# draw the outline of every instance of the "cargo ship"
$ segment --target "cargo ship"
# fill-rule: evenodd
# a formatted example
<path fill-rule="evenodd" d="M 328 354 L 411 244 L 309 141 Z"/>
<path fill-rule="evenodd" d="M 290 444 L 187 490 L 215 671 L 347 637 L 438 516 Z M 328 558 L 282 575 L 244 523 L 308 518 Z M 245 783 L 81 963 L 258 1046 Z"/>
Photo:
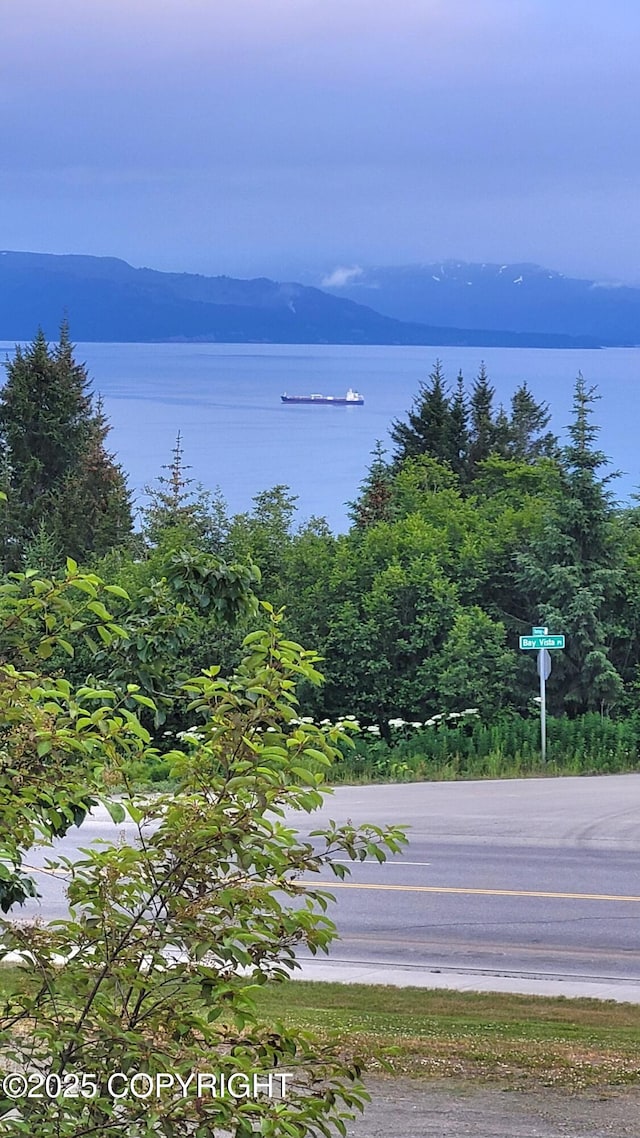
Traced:
<path fill-rule="evenodd" d="M 281 394 L 282 403 L 303 404 L 344 405 L 364 405 L 364 398 L 350 387 L 345 396 L 338 396 L 318 394 L 302 395 L 293 395 Z"/>

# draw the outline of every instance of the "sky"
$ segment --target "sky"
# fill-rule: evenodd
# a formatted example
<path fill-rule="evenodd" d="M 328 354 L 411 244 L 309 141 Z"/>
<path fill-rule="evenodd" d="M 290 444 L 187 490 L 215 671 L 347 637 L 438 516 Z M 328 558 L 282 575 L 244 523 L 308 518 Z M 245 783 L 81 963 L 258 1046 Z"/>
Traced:
<path fill-rule="evenodd" d="M 629 0 L 388 0 L 62 0 L 0 0 L 0 248 L 120 256 L 135 265 L 203 273 L 307 278 L 342 266 L 428 262 L 444 259 L 505 262 L 533 261 L 567 274 L 640 284 L 640 70 L 638 63 L 640 4 Z"/>

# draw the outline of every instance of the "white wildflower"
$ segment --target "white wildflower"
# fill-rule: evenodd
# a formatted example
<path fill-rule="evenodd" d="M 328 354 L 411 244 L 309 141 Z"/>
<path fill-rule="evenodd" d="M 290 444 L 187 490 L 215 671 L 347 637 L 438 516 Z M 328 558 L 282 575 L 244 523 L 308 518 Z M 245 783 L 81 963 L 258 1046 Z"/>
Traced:
<path fill-rule="evenodd" d="M 422 722 L 417 721 L 415 722 L 411 722 L 411 724 L 410 724 L 412 728 L 420 728 L 423 726 Z"/>

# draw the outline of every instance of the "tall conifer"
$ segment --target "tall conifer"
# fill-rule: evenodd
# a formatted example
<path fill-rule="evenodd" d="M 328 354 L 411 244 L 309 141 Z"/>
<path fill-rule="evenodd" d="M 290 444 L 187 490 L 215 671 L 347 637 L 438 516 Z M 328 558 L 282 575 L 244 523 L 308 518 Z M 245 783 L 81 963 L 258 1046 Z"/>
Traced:
<path fill-rule="evenodd" d="M 578 713 L 593 710 L 606 711 L 620 698 L 623 681 L 611 662 L 606 618 L 620 594 L 623 582 L 624 549 L 612 494 L 608 484 L 616 475 L 599 473 L 609 460 L 595 445 L 600 428 L 592 422 L 593 404 L 598 397 L 594 387 L 587 387 L 580 373 L 574 391 L 573 419 L 568 428 L 570 442 L 562 451 L 564 473 L 562 490 L 550 511 L 541 535 L 532 541 L 528 552 L 519 556 L 521 577 L 529 596 L 529 621 L 547 625 L 552 633 L 566 633 L 566 650 L 554 654 L 554 681 L 550 686 L 551 708 Z"/>
<path fill-rule="evenodd" d="M 455 392 L 451 401 L 449 446 L 450 450 L 450 463 L 454 471 L 459 477 L 462 484 L 467 481 L 469 470 L 469 410 L 462 372 L 460 371 L 457 378 Z"/>
<path fill-rule="evenodd" d="M 484 361 L 472 386 L 470 401 L 470 436 L 469 457 L 470 477 L 474 478 L 478 465 L 497 450 L 499 439 L 499 432 L 494 417 L 493 403 L 495 395 L 495 390 L 489 381 Z"/>
<path fill-rule="evenodd" d="M 17 347 L 13 359 L 6 364 L 7 381 L 0 394 L 0 443 L 3 481 L 9 500 L 1 537 L 4 567 L 11 570 L 20 566 L 26 546 L 39 534 L 49 533 L 69 555 L 81 559 L 92 553 L 101 554 L 128 537 L 132 527 L 130 499 L 124 473 L 104 447 L 109 427 L 100 403 L 95 410 L 86 366 L 75 361 L 67 323 L 63 322 L 59 343 L 51 348 L 41 329 L 27 348 Z"/>
<path fill-rule="evenodd" d="M 510 457 L 524 461 L 530 462 L 542 457 L 557 457 L 559 452 L 557 436 L 546 430 L 551 418 L 548 404 L 536 401 L 525 381 L 516 390 L 511 399 L 511 413 L 509 425 L 510 447 Z"/>
<path fill-rule="evenodd" d="M 391 520 L 392 512 L 393 481 L 391 468 L 386 459 L 386 452 L 380 439 L 376 441 L 366 478 L 361 485 L 359 498 L 355 502 L 349 503 L 351 517 L 357 529 L 365 529 L 378 522 Z"/>
<path fill-rule="evenodd" d="M 426 455 L 447 463 L 451 457 L 451 409 L 447 393 L 441 361 L 437 360 L 429 377 L 429 383 L 421 382 L 419 392 L 405 422 L 397 420 L 393 423 L 390 433 L 396 446 L 395 461 L 398 466 L 404 459 Z"/>

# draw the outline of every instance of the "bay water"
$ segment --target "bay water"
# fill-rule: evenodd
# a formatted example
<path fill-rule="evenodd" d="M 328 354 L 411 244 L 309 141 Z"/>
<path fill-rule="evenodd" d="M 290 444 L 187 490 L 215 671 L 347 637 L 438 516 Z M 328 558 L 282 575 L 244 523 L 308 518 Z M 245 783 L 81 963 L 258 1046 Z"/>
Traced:
<path fill-rule="evenodd" d="M 255 493 L 280 483 L 289 486 L 298 497 L 298 522 L 315 515 L 325 516 L 335 533 L 348 527 L 347 503 L 356 497 L 377 439 L 390 446 L 388 431 L 394 419 L 406 416 L 422 380 L 426 380 L 438 358 L 451 385 L 461 369 L 469 388 L 483 360 L 499 402 L 507 406 L 514 387 L 526 380 L 537 399 L 550 403 L 553 429 L 563 437 L 571 415 L 573 385 L 578 371 L 599 388 L 594 420 L 602 427 L 599 444 L 622 475 L 612 486 L 620 500 L 625 500 L 640 486 L 640 348 L 584 350 L 373 346 L 217 344 L 85 344 L 76 345 L 76 358 L 87 364 L 95 394 L 101 393 L 112 428 L 108 445 L 126 470 L 137 504 L 144 502 L 143 486 L 154 482 L 170 459 L 178 430 L 181 434 L 189 476 L 209 489 L 220 488 L 232 512 L 247 510 Z M 352 386 L 364 396 L 364 406 L 346 407 L 282 404 L 280 394 L 344 394 Z M 5 356 L 10 357 L 15 345 L 4 342 Z"/>

